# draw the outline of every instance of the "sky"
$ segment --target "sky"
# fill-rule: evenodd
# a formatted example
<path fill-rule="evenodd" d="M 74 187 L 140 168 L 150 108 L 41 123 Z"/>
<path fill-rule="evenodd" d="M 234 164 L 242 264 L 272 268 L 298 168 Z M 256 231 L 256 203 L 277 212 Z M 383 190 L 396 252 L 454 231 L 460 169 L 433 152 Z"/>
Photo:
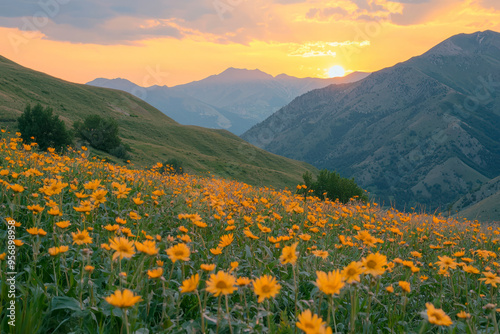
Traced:
<path fill-rule="evenodd" d="M 332 66 L 341 66 L 348 73 L 355 71 L 376 71 L 423 53 L 443 40 L 456 34 L 488 30 L 500 31 L 500 0 L 494 0 L 202 0 L 0 0 L 0 55 L 27 67 L 73 82 L 85 83 L 99 77 L 110 78 L 125 78 L 141 86 L 183 84 L 222 72 L 228 67 L 258 69 L 273 75 L 284 73 L 299 77 L 328 77 Z"/>

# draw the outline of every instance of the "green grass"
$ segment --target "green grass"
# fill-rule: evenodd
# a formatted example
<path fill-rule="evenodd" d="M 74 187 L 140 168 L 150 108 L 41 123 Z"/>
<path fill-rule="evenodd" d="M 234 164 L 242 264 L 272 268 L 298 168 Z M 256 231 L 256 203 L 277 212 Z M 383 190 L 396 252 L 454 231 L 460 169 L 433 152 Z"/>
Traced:
<path fill-rule="evenodd" d="M 476 219 L 480 221 L 500 221 L 500 208 L 498 203 L 500 203 L 500 192 L 498 192 L 474 204 L 459 212 L 458 216 L 464 217 L 472 220 Z"/>
<path fill-rule="evenodd" d="M 183 161 L 185 170 L 195 174 L 208 172 L 227 178 L 231 178 L 254 185 L 270 185 L 278 188 L 293 187 L 302 181 L 301 175 L 307 171 L 317 172 L 315 168 L 308 164 L 281 157 L 252 146 L 228 131 L 207 129 L 194 126 L 184 126 L 177 123 L 158 110 L 141 100 L 125 92 L 72 83 L 52 77 L 48 75 L 25 68 L 0 56 L 0 127 L 7 128 L 12 132 L 17 130 L 16 120 L 28 103 L 49 106 L 71 127 L 74 122 L 92 114 L 112 117 L 118 121 L 122 140 L 133 148 L 132 163 L 141 167 L 175 158 Z"/>
<path fill-rule="evenodd" d="M 453 212 L 457 212 L 456 216 L 466 218 L 470 220 L 477 220 L 482 222 L 489 221 L 500 221 L 500 208 L 498 204 L 500 201 L 500 177 L 497 177 L 484 184 L 480 187 L 459 199 L 454 205 L 452 209 Z"/>

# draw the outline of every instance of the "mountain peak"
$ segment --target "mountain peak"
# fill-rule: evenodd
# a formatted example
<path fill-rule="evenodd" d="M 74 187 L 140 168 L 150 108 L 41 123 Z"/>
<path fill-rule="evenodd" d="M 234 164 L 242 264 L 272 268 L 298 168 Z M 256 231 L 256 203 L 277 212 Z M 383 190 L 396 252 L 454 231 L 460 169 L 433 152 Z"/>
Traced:
<path fill-rule="evenodd" d="M 470 54 L 493 47 L 500 50 L 500 33 L 489 30 L 485 31 L 480 31 L 469 34 L 464 33 L 452 36 L 429 50 L 423 55 L 432 56 L 452 56 Z"/>
<path fill-rule="evenodd" d="M 273 76 L 262 71 L 258 69 L 243 69 L 231 67 L 217 75 L 213 76 L 220 79 L 231 80 L 241 81 L 242 80 L 268 80 L 273 79 Z"/>
<path fill-rule="evenodd" d="M 116 89 L 131 93 L 135 91 L 139 86 L 132 82 L 126 79 L 120 78 L 109 79 L 103 78 L 97 78 L 85 84 L 98 87 Z"/>
<path fill-rule="evenodd" d="M 274 77 L 277 79 L 286 79 L 297 78 L 292 76 L 291 76 L 284 73 L 280 74 Z"/>
<path fill-rule="evenodd" d="M 115 78 L 111 79 L 103 78 L 97 78 L 86 84 L 97 83 L 108 82 L 110 81 L 115 82 L 132 83 L 130 80 L 122 78 Z"/>

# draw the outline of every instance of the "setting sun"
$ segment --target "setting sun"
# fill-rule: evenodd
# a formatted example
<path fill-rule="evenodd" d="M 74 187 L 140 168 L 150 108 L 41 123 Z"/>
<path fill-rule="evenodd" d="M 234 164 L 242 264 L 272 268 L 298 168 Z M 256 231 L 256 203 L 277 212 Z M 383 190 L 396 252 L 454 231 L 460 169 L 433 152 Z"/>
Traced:
<path fill-rule="evenodd" d="M 339 65 L 335 65 L 328 70 L 328 76 L 332 78 L 337 77 L 342 77 L 345 75 L 345 71 L 343 67 Z"/>

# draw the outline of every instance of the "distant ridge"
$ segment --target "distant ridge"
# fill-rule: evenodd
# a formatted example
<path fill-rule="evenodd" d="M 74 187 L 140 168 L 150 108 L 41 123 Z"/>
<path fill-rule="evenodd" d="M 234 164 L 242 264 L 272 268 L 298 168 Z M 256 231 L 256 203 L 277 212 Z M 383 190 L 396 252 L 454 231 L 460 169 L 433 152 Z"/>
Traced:
<path fill-rule="evenodd" d="M 263 120 L 296 97 L 311 90 L 324 87 L 329 85 L 356 81 L 366 77 L 369 73 L 355 72 L 341 78 L 322 79 L 318 78 L 298 78 L 282 74 L 275 77 L 260 70 L 240 69 L 231 67 L 220 73 L 191 83 L 170 87 L 162 86 L 140 87 L 130 82 L 125 82 L 121 79 L 108 79 L 98 78 L 86 84 L 90 85 L 123 90 L 143 99 L 175 120 L 182 124 L 202 126 L 212 128 L 226 129 L 238 135 L 244 132 L 257 123 Z"/>

